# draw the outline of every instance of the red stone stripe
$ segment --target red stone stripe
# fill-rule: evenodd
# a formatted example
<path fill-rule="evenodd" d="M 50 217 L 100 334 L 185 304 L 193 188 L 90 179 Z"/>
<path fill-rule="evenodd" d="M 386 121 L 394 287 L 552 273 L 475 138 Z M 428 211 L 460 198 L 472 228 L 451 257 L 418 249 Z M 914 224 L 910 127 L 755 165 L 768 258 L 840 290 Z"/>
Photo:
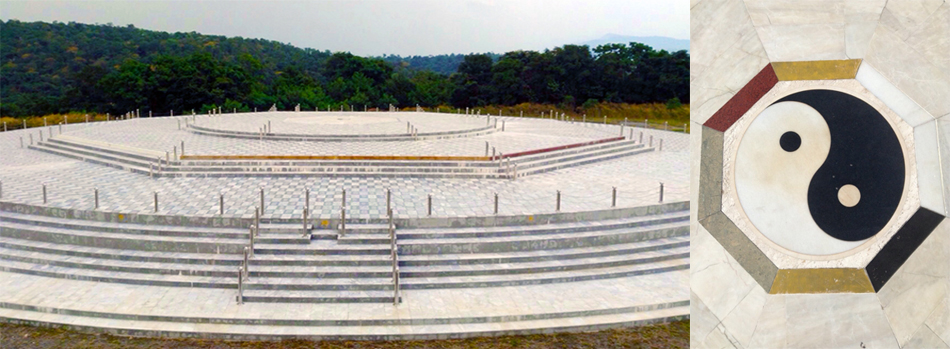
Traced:
<path fill-rule="evenodd" d="M 617 141 L 626 139 L 622 136 L 616 137 L 580 143 L 566 145 L 548 148 L 538 149 L 514 153 L 504 155 L 499 158 L 509 158 L 542 153 L 546 152 L 562 150 L 585 146 Z"/>
<path fill-rule="evenodd" d="M 777 83 L 778 79 L 773 69 L 771 64 L 768 64 L 749 82 L 708 120 L 703 125 L 724 133 L 730 127 Z"/>

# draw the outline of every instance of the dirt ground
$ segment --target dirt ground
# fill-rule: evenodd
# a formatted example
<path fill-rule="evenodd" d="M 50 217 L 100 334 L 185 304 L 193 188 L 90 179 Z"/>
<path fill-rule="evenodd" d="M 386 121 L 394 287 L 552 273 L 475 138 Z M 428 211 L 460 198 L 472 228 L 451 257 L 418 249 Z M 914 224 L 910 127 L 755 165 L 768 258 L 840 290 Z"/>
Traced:
<path fill-rule="evenodd" d="M 687 348 L 689 344 L 689 320 L 677 322 L 632 328 L 610 330 L 588 333 L 568 333 L 545 335 L 533 335 L 425 341 L 313 341 L 295 340 L 273 341 L 234 341 L 187 339 L 164 339 L 127 337 L 102 334 L 89 334 L 67 330 L 5 324 L 0 324 L 0 349 L 39 348 L 131 348 L 135 349 L 182 348 L 273 348 L 282 349 L 313 348 L 326 349 L 375 348 L 386 349 L 419 348 L 571 348 Z"/>

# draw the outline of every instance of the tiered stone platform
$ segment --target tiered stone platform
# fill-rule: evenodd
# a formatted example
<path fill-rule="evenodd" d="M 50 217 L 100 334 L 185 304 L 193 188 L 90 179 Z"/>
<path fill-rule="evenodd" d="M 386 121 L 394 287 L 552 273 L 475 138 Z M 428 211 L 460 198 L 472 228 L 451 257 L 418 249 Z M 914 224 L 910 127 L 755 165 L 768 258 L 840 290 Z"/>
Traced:
<path fill-rule="evenodd" d="M 37 129 L 0 133 L 2 195 L 0 199 L 0 321 L 134 335 L 244 339 L 378 339 L 439 338 L 561 331 L 587 331 L 688 318 L 689 221 L 685 134 L 627 128 L 611 125 L 580 124 L 550 120 L 507 118 L 488 134 L 442 139 L 359 142 L 218 137 L 193 131 L 192 124 L 225 124 L 228 117 L 254 119 L 254 114 L 178 118 L 138 119 L 46 129 L 42 143 Z M 469 118 L 485 126 L 486 118 L 426 113 L 365 113 L 393 117 L 413 116 L 420 130 L 430 117 L 463 128 Z M 165 147 L 185 141 L 186 152 L 165 157 Z M 385 134 L 384 125 L 355 123 L 338 129 L 377 127 Z M 519 166 L 515 177 L 499 170 L 501 163 Z M 344 157 L 313 160 L 273 159 L 277 157 Z M 20 148 L 18 140 L 31 134 L 38 138 Z M 432 160 L 436 157 L 488 158 L 469 160 Z M 485 141 L 497 149 L 485 157 Z M 261 113 L 259 121 L 276 113 Z M 263 216 L 254 213 L 263 204 Z"/>

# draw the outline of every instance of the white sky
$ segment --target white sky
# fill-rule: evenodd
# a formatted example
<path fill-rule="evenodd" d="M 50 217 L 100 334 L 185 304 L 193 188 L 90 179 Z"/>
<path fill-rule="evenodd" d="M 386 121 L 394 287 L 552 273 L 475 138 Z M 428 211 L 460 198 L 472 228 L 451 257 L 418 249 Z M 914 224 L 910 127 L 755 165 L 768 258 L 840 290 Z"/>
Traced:
<path fill-rule="evenodd" d="M 493 51 L 499 53 L 520 49 L 537 50 L 595 39 L 609 33 L 634 36 L 664 36 L 680 39 L 689 39 L 689 0 L 675 0 L 410 0 L 260 1 L 42 1 L 15 1 L 1 0 L 0 5 L 0 20 L 95 23 L 122 26 L 132 24 L 138 28 L 171 32 L 197 32 L 203 34 L 262 38 L 320 50 L 349 51 L 358 55 L 379 55 L 383 54 L 420 55 Z"/>

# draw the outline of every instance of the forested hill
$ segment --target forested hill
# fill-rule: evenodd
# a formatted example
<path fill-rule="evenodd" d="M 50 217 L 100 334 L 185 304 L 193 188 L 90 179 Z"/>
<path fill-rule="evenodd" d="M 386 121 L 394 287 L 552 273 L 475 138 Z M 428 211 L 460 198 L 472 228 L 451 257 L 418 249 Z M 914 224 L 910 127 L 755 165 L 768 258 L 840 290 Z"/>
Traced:
<path fill-rule="evenodd" d="M 461 64 L 465 57 L 463 54 L 445 54 L 441 55 L 421 56 L 408 56 L 404 57 L 397 55 L 383 55 L 380 58 L 396 67 L 399 67 L 416 70 L 427 70 L 446 75 L 449 75 L 457 71 L 458 66 Z M 500 54 L 492 53 L 486 53 L 496 62 L 501 56 Z"/>
<path fill-rule="evenodd" d="M 479 106 L 488 104 L 511 105 L 526 102 L 553 103 L 574 107 L 599 101 L 628 103 L 663 102 L 675 98 L 688 101 L 689 55 L 684 51 L 669 53 L 640 44 L 589 46 L 567 45 L 543 52 L 515 51 L 502 54 L 447 55 L 430 57 L 398 57 L 366 58 L 348 54 L 299 48 L 274 41 L 184 33 L 168 33 L 108 25 L 8 21 L 0 21 L 0 116 L 21 116 L 80 111 L 118 114 L 137 109 L 165 114 L 169 111 L 202 111 L 218 106 L 237 110 L 265 109 L 274 104 L 284 111 L 299 103 L 304 110 L 349 104 L 368 107 L 453 105 L 458 107 Z"/>

